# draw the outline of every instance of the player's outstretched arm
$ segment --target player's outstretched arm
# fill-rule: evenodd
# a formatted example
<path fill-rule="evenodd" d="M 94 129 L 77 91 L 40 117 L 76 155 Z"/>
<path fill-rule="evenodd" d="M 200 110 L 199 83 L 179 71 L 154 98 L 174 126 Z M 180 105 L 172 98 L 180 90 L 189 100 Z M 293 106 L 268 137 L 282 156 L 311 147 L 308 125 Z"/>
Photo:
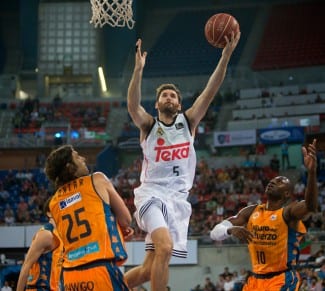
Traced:
<path fill-rule="evenodd" d="M 285 215 L 288 215 L 288 220 L 292 219 L 297 220 L 302 219 L 306 215 L 311 212 L 316 212 L 318 205 L 318 197 L 317 174 L 317 152 L 316 147 L 317 141 L 315 138 L 312 143 L 307 146 L 308 147 L 303 146 L 302 149 L 304 164 L 308 174 L 304 200 L 288 205 L 288 209 L 286 209 Z"/>
<path fill-rule="evenodd" d="M 302 148 L 304 163 L 308 173 L 307 181 L 307 185 L 305 191 L 305 200 L 308 211 L 317 211 L 318 190 L 317 183 L 317 161 L 316 144 L 317 140 L 315 139 L 314 139 L 312 144 L 310 144 L 306 147 L 302 147 Z"/>
<path fill-rule="evenodd" d="M 24 291 L 27 283 L 29 272 L 32 266 L 39 258 L 42 254 L 52 250 L 56 247 L 55 242 L 54 244 L 53 236 L 51 232 L 47 230 L 40 230 L 36 235 L 26 255 L 24 262 L 22 266 L 17 284 L 17 291 Z"/>
<path fill-rule="evenodd" d="M 142 52 L 141 49 L 142 42 L 140 38 L 136 43 L 135 65 L 133 73 L 129 84 L 127 97 L 127 101 L 128 111 L 135 125 L 141 130 L 147 128 L 152 121 L 152 117 L 145 110 L 141 104 L 141 87 L 143 71 L 145 64 L 146 60 L 147 52 Z"/>
<path fill-rule="evenodd" d="M 206 86 L 202 92 L 199 96 L 195 101 L 192 107 L 187 110 L 186 114 L 189 119 L 191 126 L 192 131 L 196 128 L 199 123 L 206 113 L 208 108 L 218 91 L 225 77 L 228 64 L 231 56 L 234 50 L 237 45 L 240 38 L 240 31 L 236 35 L 232 33 L 231 39 L 226 38 L 227 42 L 226 46 L 223 48 L 222 55 L 219 61 L 217 66 L 212 74 L 209 79 Z"/>

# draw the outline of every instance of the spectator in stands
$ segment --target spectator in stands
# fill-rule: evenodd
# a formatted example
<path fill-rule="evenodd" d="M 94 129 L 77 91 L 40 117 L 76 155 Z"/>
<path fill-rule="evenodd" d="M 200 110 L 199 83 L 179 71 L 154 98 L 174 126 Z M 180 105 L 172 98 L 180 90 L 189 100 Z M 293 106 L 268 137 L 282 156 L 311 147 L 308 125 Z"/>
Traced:
<path fill-rule="evenodd" d="M 235 286 L 235 281 L 233 277 L 234 276 L 227 275 L 226 277 L 225 275 L 224 290 L 225 291 L 233 291 Z"/>
<path fill-rule="evenodd" d="M 190 290 L 193 291 L 204 291 L 204 290 L 200 285 L 199 283 L 198 285 L 197 285 L 192 289 Z"/>
<path fill-rule="evenodd" d="M 323 150 L 319 150 L 317 154 L 317 157 L 319 166 L 318 170 L 321 175 L 322 170 L 323 171 L 325 171 L 325 151 Z"/>
<path fill-rule="evenodd" d="M 14 224 L 16 221 L 15 214 L 13 210 L 9 204 L 6 204 L 6 207 L 4 211 L 4 221 L 6 225 L 11 226 L 9 225 L 14 225 Z"/>
<path fill-rule="evenodd" d="M 189 191 L 189 195 L 188 200 L 190 202 L 193 209 L 195 208 L 199 208 L 200 206 L 200 199 L 198 194 L 195 188 L 194 187 Z"/>
<path fill-rule="evenodd" d="M 234 291 L 241 291 L 243 286 L 247 279 L 249 275 L 249 273 L 245 268 L 241 268 L 239 272 L 238 280 L 235 283 Z"/>
<path fill-rule="evenodd" d="M 319 187 L 319 191 L 320 195 L 319 196 L 320 209 L 323 213 L 325 210 L 325 186 L 324 184 Z"/>
<path fill-rule="evenodd" d="M 261 202 L 261 193 L 258 193 L 256 188 L 252 188 L 251 193 L 249 195 L 247 205 L 253 205 L 260 204 Z"/>
<path fill-rule="evenodd" d="M 309 289 L 307 290 L 312 291 L 321 291 L 321 289 L 317 289 L 318 281 L 317 275 L 316 277 L 315 275 L 311 277 L 311 280 L 309 284 Z"/>
<path fill-rule="evenodd" d="M 305 190 L 305 186 L 306 187 L 302 180 L 303 179 L 298 179 L 294 186 L 294 194 L 295 194 L 297 198 L 303 198 Z"/>
<path fill-rule="evenodd" d="M 25 197 L 20 196 L 19 198 L 19 202 L 17 206 L 17 222 L 29 222 L 30 220 L 30 214 L 28 210 L 28 205 L 24 198 Z"/>
<path fill-rule="evenodd" d="M 300 286 L 299 291 L 310 291 L 308 282 L 307 278 L 303 277 L 305 278 L 302 278 L 302 282 Z"/>
<path fill-rule="evenodd" d="M 206 214 L 210 214 L 216 211 L 218 204 L 217 194 L 214 191 L 211 195 L 209 200 L 207 202 L 206 200 L 205 206 Z"/>
<path fill-rule="evenodd" d="M 274 154 L 270 161 L 270 168 L 277 173 L 279 173 L 280 167 L 280 160 L 278 158 L 277 154 Z"/>
<path fill-rule="evenodd" d="M 224 286 L 225 280 L 222 274 L 221 273 L 218 277 L 217 281 L 215 285 L 216 287 L 216 291 L 224 291 Z"/>
<path fill-rule="evenodd" d="M 86 123 L 82 123 L 78 131 L 80 135 L 80 138 L 85 138 L 85 135 L 88 130 L 85 124 Z"/>
<path fill-rule="evenodd" d="M 290 167 L 289 150 L 289 146 L 287 142 L 287 140 L 284 140 L 281 145 L 281 150 L 282 164 L 282 168 L 284 171 L 285 167 L 285 163 L 287 167 L 285 168 L 289 169 Z"/>
<path fill-rule="evenodd" d="M 224 79 L 228 63 L 240 37 L 240 32 L 226 40 L 227 44 L 223 49 L 219 62 L 202 92 L 196 99 L 193 105 L 182 114 L 181 109 L 181 95 L 177 87 L 173 84 L 162 84 L 157 89 L 155 108 L 159 111 L 157 119 L 148 113 L 141 104 L 141 86 L 143 71 L 145 65 L 147 53 L 141 51 L 141 38 L 136 44 L 135 66 L 128 90 L 128 111 L 134 123 L 140 130 L 140 140 L 144 155 L 146 158 L 143 163 L 141 185 L 134 190 L 136 211 L 135 215 L 138 225 L 148 233 L 146 240 L 147 252 L 143 264 L 129 271 L 125 275 L 131 288 L 150 280 L 152 290 L 159 291 L 165 291 L 169 276 L 169 262 L 172 255 L 179 257 L 187 257 L 186 245 L 187 237 L 187 232 L 191 211 L 191 206 L 187 199 L 189 190 L 192 186 L 195 173 L 196 157 L 194 146 L 194 136 L 199 123 L 205 115 Z"/>
<path fill-rule="evenodd" d="M 0 183 L 0 202 L 3 202 L 7 200 L 10 196 L 9 192 L 5 189 L 4 190 L 4 186 L 1 180 Z"/>
<path fill-rule="evenodd" d="M 232 275 L 234 274 L 229 271 L 229 267 L 227 266 L 225 267 L 224 268 L 224 272 L 219 275 L 222 276 L 225 280 L 226 276 L 234 276 Z"/>
<path fill-rule="evenodd" d="M 325 252 L 325 247 L 323 244 L 319 249 L 308 257 L 307 260 L 308 263 L 311 264 L 315 263 L 318 258 L 319 261 L 319 258 L 323 257 Z"/>
<path fill-rule="evenodd" d="M 4 282 L 3 288 L 2 286 L 1 291 L 12 291 L 12 288 L 10 286 L 8 281 L 6 279 Z"/>
<path fill-rule="evenodd" d="M 254 158 L 253 164 L 254 163 L 253 167 L 257 169 L 261 168 L 263 166 L 261 161 L 259 160 L 259 156 L 257 155 L 255 155 Z"/>
<path fill-rule="evenodd" d="M 37 153 L 36 160 L 36 166 L 40 168 L 43 168 L 45 164 L 46 157 L 44 153 L 39 153 L 38 155 Z"/>
<path fill-rule="evenodd" d="M 3 181 L 4 188 L 7 189 L 11 188 L 11 187 L 16 185 L 17 183 L 17 181 L 14 174 L 13 170 L 8 170 L 8 172 Z"/>
<path fill-rule="evenodd" d="M 205 279 L 205 283 L 204 290 L 207 291 L 215 291 L 215 287 L 210 278 L 211 277 L 206 277 Z"/>
<path fill-rule="evenodd" d="M 254 167 L 254 160 L 253 162 L 250 158 L 250 155 L 248 154 L 247 153 L 245 159 L 241 164 L 241 166 L 245 168 L 250 168 Z"/>
<path fill-rule="evenodd" d="M 52 102 L 53 107 L 56 111 L 62 104 L 62 99 L 60 95 L 58 94 L 56 94 L 53 99 Z"/>
<path fill-rule="evenodd" d="M 240 211 L 238 214 L 223 221 L 215 226 L 211 232 L 210 235 L 213 240 L 223 240 L 232 235 L 248 243 L 248 247 L 251 259 L 253 272 L 243 290 L 264 290 L 267 279 L 267 285 L 269 290 L 289 289 L 296 290 L 299 286 L 300 277 L 297 272 L 293 269 L 298 258 L 294 254 L 299 252 L 298 248 L 302 233 L 306 233 L 306 228 L 302 225 L 302 220 L 307 214 L 317 211 L 317 203 L 318 195 L 316 169 L 317 168 L 316 153 L 316 140 L 314 139 L 312 144 L 302 148 L 304 163 L 308 171 L 308 176 L 307 187 L 305 193 L 305 200 L 299 201 L 290 201 L 293 189 L 289 179 L 283 176 L 279 176 L 271 180 L 266 187 L 267 202 L 265 204 L 248 206 Z M 272 243 L 267 243 L 266 237 L 272 237 Z M 291 279 L 290 282 L 285 279 L 288 275 Z M 288 237 L 296 238 L 296 240 L 289 240 Z"/>
<path fill-rule="evenodd" d="M 324 280 L 325 278 L 325 257 L 323 257 L 323 260 L 321 262 L 321 266 L 319 270 L 317 272 L 318 277 L 322 280 Z"/>
<path fill-rule="evenodd" d="M 320 95 L 321 94 L 317 94 L 315 101 L 315 103 L 322 103 L 322 99 Z"/>
<path fill-rule="evenodd" d="M 229 194 L 225 196 L 225 201 L 223 207 L 224 205 L 225 214 L 228 216 L 234 215 L 237 211 L 237 207 L 238 203 L 237 198 L 235 194 L 230 192 L 231 193 L 227 193 Z"/>
<path fill-rule="evenodd" d="M 256 143 L 256 147 L 255 154 L 258 155 L 265 155 L 266 153 L 266 147 L 264 143 L 260 140 L 259 139 L 257 145 Z"/>

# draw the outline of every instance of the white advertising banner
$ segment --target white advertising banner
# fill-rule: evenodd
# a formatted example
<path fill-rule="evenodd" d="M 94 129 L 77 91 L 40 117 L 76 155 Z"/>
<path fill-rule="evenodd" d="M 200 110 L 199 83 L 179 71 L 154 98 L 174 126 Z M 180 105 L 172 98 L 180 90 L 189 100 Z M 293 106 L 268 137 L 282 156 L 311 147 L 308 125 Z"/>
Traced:
<path fill-rule="evenodd" d="M 256 144 L 256 131 L 254 130 L 243 130 L 239 131 L 230 131 L 218 132 L 214 132 L 214 146 L 217 147 L 235 146 L 240 145 L 251 145 Z"/>

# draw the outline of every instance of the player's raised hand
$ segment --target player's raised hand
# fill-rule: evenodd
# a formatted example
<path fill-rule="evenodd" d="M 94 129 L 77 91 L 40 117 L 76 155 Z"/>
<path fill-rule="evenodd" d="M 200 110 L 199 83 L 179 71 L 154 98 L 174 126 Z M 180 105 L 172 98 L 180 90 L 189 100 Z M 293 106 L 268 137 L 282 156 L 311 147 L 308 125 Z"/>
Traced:
<path fill-rule="evenodd" d="M 223 54 L 231 54 L 236 47 L 239 41 L 241 34 L 241 32 L 240 31 L 235 34 L 234 30 L 233 32 L 232 30 L 230 39 L 229 40 L 228 36 L 225 36 L 226 41 L 226 45 L 223 50 Z"/>
<path fill-rule="evenodd" d="M 316 146 L 317 139 L 314 139 L 313 142 L 306 147 L 304 146 L 302 147 L 302 151 L 304 159 L 304 164 L 307 170 L 310 171 L 316 171 L 317 165 Z"/>
<path fill-rule="evenodd" d="M 141 39 L 138 39 L 136 43 L 136 47 L 135 64 L 135 69 L 143 69 L 145 65 L 147 53 L 146 51 L 143 52 L 141 51 L 142 41 Z"/>

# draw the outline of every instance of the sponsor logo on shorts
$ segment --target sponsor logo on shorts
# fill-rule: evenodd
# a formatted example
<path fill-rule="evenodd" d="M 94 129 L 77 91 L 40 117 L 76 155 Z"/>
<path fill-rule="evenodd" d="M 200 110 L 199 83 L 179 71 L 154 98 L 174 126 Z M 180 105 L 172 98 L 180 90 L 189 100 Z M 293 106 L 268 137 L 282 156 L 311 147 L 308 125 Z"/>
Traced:
<path fill-rule="evenodd" d="M 68 197 L 65 199 L 60 201 L 59 204 L 60 210 L 62 210 L 80 201 L 81 201 L 81 196 L 80 192 L 73 194 L 72 196 Z"/>
<path fill-rule="evenodd" d="M 89 254 L 91 254 L 99 251 L 99 246 L 98 242 L 93 242 L 79 248 L 69 252 L 67 255 L 69 260 L 71 261 L 79 259 Z"/>
<path fill-rule="evenodd" d="M 93 281 L 86 281 L 88 282 L 83 281 L 81 282 L 75 282 L 69 283 L 64 285 L 64 290 L 69 291 L 89 291 L 94 290 L 94 285 L 95 285 Z"/>

